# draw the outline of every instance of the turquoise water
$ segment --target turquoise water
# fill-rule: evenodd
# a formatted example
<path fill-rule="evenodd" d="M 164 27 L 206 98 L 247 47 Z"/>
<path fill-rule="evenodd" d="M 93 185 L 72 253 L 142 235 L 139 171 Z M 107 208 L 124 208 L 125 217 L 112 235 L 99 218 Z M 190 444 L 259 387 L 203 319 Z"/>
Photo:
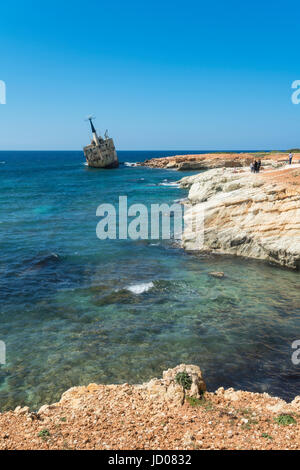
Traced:
<path fill-rule="evenodd" d="M 171 241 L 100 241 L 96 236 L 96 207 L 102 203 L 117 203 L 119 195 L 128 195 L 129 202 L 168 203 L 186 196 L 186 192 L 173 185 L 163 185 L 176 181 L 181 175 L 170 170 L 160 170 L 122 165 L 118 170 L 95 170 L 85 167 L 82 152 L 0 152 L 0 225 L 1 247 L 0 282 L 0 340 L 5 341 L 7 349 L 7 364 L 0 366 L 0 409 L 10 409 L 19 404 L 34 408 L 58 400 L 62 392 L 72 386 L 91 383 L 137 383 L 159 375 L 165 369 L 183 362 L 198 364 L 203 371 L 209 389 L 213 390 L 219 386 L 241 388 L 259 392 L 264 391 L 290 399 L 300 392 L 300 366 L 293 365 L 291 343 L 300 337 L 300 304 L 299 274 L 263 263 L 230 257 L 203 256 L 187 254 Z M 173 152 L 118 152 L 121 162 L 131 162 L 169 154 Z M 225 271 L 225 279 L 215 279 L 208 274 L 212 271 Z"/>

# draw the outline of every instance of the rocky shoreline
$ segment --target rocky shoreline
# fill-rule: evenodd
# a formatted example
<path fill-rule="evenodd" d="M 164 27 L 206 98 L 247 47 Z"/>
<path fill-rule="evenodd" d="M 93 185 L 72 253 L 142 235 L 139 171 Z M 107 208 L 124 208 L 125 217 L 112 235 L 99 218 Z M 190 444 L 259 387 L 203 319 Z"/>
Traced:
<path fill-rule="evenodd" d="M 164 371 L 162 379 L 153 379 L 141 385 L 91 385 L 72 388 L 63 394 L 61 400 L 57 403 L 42 406 L 38 412 L 32 412 L 26 407 L 17 407 L 15 411 L 0 413 L 0 449 L 62 449 L 66 450 L 85 449 L 181 449 L 300 449 L 300 395 L 290 403 L 266 394 L 253 393 L 220 388 L 214 393 L 208 392 L 200 369 L 196 366 L 181 364 L 175 368 Z"/>
<path fill-rule="evenodd" d="M 179 171 L 208 170 L 202 173 L 183 178 L 179 182 L 182 188 L 190 189 L 186 205 L 192 209 L 186 212 L 185 220 L 186 225 L 181 244 L 185 250 L 235 255 L 268 261 L 288 268 L 300 269 L 300 153 L 293 153 L 293 166 L 287 165 L 288 152 L 257 152 L 255 153 L 221 153 L 182 155 L 147 160 L 139 165 L 155 168 L 175 169 Z M 204 214 L 204 244 L 195 228 L 195 217 L 199 216 L 202 210 Z M 250 173 L 250 163 L 256 159 L 262 160 L 262 171 L 258 174 Z"/>
<path fill-rule="evenodd" d="M 187 250 L 195 250 L 214 253 L 235 255 L 264 260 L 290 268 L 299 269 L 300 265 L 300 164 L 293 167 L 285 166 L 280 169 L 266 170 L 259 174 L 252 174 L 249 169 L 233 169 L 229 168 L 215 169 L 181 179 L 180 183 L 181 187 L 189 189 L 188 200 L 188 208 L 185 218 L 186 226 L 182 241 L 183 248 Z M 204 240 L 199 243 L 199 235 L 193 225 L 195 218 L 202 213 L 204 218 Z"/>
<path fill-rule="evenodd" d="M 154 158 L 140 163 L 137 165 L 155 168 L 159 168 L 172 169 L 180 171 L 203 170 L 218 168 L 235 168 L 248 167 L 253 160 L 257 159 L 261 159 L 265 167 L 279 167 L 285 164 L 288 160 L 288 153 L 274 152 L 237 153 L 217 153 L 197 154 L 179 155 L 160 158 Z M 300 153 L 294 153 L 294 162 L 299 162 L 300 158 Z"/>

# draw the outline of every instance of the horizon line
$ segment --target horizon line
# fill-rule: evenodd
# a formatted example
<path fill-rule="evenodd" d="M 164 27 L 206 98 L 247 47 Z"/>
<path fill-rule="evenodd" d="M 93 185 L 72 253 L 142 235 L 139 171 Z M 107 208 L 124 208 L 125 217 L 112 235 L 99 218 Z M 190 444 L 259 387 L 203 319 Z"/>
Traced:
<path fill-rule="evenodd" d="M 124 152 L 167 152 L 177 152 L 177 151 L 181 152 L 185 151 L 186 152 L 195 152 L 199 151 L 204 152 L 254 152 L 259 151 L 272 152 L 270 151 L 277 152 L 282 152 L 292 150 L 290 149 L 265 149 L 261 148 L 253 149 L 240 149 L 242 148 L 236 149 L 186 149 L 181 149 L 116 149 L 117 151 Z M 83 149 L 0 149 L 0 152 L 83 152 Z"/>

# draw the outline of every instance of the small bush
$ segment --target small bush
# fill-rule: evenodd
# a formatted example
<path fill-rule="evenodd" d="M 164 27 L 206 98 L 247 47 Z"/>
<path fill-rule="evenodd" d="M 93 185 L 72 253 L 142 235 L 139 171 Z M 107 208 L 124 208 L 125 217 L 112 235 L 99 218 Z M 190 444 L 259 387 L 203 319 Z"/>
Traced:
<path fill-rule="evenodd" d="M 44 429 L 42 430 L 38 433 L 38 437 L 42 438 L 44 440 L 48 438 L 49 436 L 50 438 L 50 433 L 48 429 Z"/>
<path fill-rule="evenodd" d="M 175 378 L 176 382 L 180 385 L 186 390 L 190 390 L 191 388 L 192 383 L 192 379 L 189 374 L 186 371 L 177 373 Z"/>
<path fill-rule="evenodd" d="M 274 421 L 279 425 L 286 426 L 292 424 L 296 424 L 296 420 L 290 415 L 286 414 L 282 414 L 277 417 L 274 418 Z"/>

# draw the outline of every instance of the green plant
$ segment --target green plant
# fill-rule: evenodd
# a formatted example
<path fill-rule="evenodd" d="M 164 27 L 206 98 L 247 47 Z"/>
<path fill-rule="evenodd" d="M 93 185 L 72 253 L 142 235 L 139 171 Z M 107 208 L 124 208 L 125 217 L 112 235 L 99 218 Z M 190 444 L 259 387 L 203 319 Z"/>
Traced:
<path fill-rule="evenodd" d="M 208 403 L 204 405 L 205 411 L 209 411 L 213 409 L 213 406 L 211 402 L 206 402 Z"/>
<path fill-rule="evenodd" d="M 273 439 L 271 435 L 270 437 L 270 435 L 266 433 L 262 433 L 261 437 L 265 438 L 266 439 L 272 440 Z"/>
<path fill-rule="evenodd" d="M 250 414 L 252 414 L 252 411 L 251 410 L 247 408 L 243 408 L 243 409 L 236 410 L 239 411 L 242 415 L 247 416 Z"/>
<path fill-rule="evenodd" d="M 62 417 L 61 416 L 60 421 L 65 422 L 67 421 L 66 417 Z"/>
<path fill-rule="evenodd" d="M 277 417 L 274 418 L 274 421 L 279 425 L 286 426 L 292 424 L 296 424 L 296 420 L 293 417 L 293 416 L 286 414 L 282 414 Z"/>
<path fill-rule="evenodd" d="M 48 438 L 49 436 L 50 438 L 50 433 L 48 429 L 44 429 L 42 430 L 38 433 L 38 437 L 42 438 L 44 440 Z"/>
<path fill-rule="evenodd" d="M 251 429 L 252 424 L 253 425 L 257 425 L 258 423 L 258 421 L 249 416 L 249 412 L 250 414 L 251 412 L 252 411 L 245 409 L 244 412 L 248 417 L 249 418 L 245 419 L 242 425 L 242 428 L 245 429 Z"/>
<path fill-rule="evenodd" d="M 206 400 L 203 394 L 201 397 L 202 398 L 191 397 L 187 396 L 186 399 L 189 404 L 193 407 L 195 407 L 202 406 L 205 410 L 206 411 L 212 410 L 213 408 L 213 406 L 211 402 Z"/>
<path fill-rule="evenodd" d="M 180 372 L 176 374 L 175 380 L 178 384 L 182 386 L 184 390 L 190 390 L 191 388 L 192 383 L 192 379 L 189 374 L 185 371 L 184 372 Z"/>
<path fill-rule="evenodd" d="M 243 427 L 241 428 L 247 430 L 251 429 L 251 424 L 249 423 L 243 423 L 241 427 Z"/>
<path fill-rule="evenodd" d="M 188 397 L 190 396 L 186 397 L 186 399 L 190 405 L 194 407 L 201 406 L 203 405 L 203 402 L 205 402 L 205 399 L 203 398 L 200 399 L 195 397 Z"/>

